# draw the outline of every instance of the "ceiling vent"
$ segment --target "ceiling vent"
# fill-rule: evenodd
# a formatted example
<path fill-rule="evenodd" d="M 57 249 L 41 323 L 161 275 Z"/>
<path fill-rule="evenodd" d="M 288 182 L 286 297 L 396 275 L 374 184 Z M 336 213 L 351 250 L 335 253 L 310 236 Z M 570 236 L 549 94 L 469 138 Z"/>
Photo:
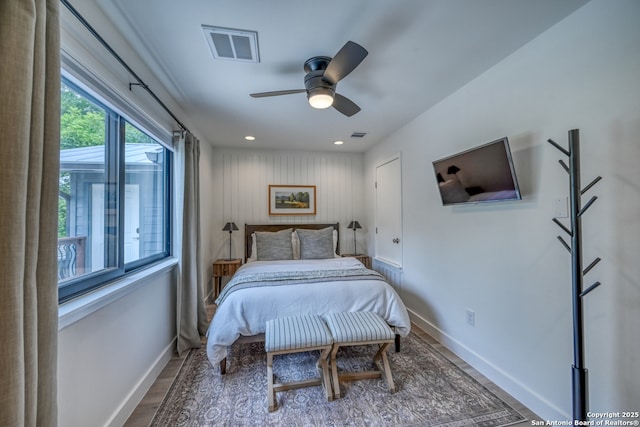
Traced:
<path fill-rule="evenodd" d="M 363 138 L 366 134 L 366 132 L 355 132 L 351 134 L 351 138 Z"/>
<path fill-rule="evenodd" d="M 244 62 L 252 62 L 259 63 L 258 40 L 257 32 L 251 31 L 202 25 L 203 30 L 214 59 L 220 59 Z"/>

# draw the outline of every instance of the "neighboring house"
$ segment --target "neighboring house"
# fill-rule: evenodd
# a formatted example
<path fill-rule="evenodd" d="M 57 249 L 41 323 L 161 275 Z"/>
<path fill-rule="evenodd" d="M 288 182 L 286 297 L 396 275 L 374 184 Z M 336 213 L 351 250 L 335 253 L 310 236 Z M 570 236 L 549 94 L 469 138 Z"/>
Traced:
<path fill-rule="evenodd" d="M 60 197 L 66 200 L 67 211 L 66 224 L 67 236 L 59 239 L 58 251 L 59 269 L 59 280 L 63 281 L 87 273 L 100 270 L 110 263 L 105 258 L 105 236 L 109 235 L 108 228 L 105 234 L 105 227 L 110 227 L 108 215 L 110 215 L 110 194 L 104 183 L 105 145 L 61 150 L 61 174 L 67 172 L 69 177 L 69 195 L 61 191 Z M 154 199 L 164 185 L 163 171 L 158 165 L 164 161 L 162 152 L 156 144 L 139 144 L 125 144 L 125 208 L 124 223 L 125 233 L 124 256 L 125 263 L 152 255 L 162 251 L 163 239 L 162 211 L 157 211 L 158 204 Z"/>

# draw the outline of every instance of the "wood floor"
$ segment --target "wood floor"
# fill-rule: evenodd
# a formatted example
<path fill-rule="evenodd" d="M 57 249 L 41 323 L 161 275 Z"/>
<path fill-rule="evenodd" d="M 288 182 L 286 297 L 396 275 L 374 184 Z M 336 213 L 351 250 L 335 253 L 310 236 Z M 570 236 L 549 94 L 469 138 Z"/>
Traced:
<path fill-rule="evenodd" d="M 137 407 L 124 425 L 126 427 L 148 427 L 148 426 L 165 395 L 172 383 L 185 358 L 175 355 L 170 361 Z M 473 368 L 442 345 L 416 325 L 412 323 L 412 331 L 416 333 L 423 338 L 455 364 L 466 372 L 504 401 L 510 405 L 528 419 L 527 420 L 511 426 L 519 427 L 532 426 L 531 420 L 540 420 L 542 419 L 519 402 L 479 373 Z M 209 306 L 208 311 L 209 318 L 213 315 L 214 306 Z"/>

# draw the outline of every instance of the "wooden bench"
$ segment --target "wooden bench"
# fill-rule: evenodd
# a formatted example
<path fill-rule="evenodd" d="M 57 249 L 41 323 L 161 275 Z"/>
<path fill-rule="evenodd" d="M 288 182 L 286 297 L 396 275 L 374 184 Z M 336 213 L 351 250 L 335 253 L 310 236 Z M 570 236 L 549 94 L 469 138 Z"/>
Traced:
<path fill-rule="evenodd" d="M 276 392 L 305 387 L 319 385 L 323 386 L 327 400 L 333 400 L 333 394 L 328 366 L 328 358 L 333 344 L 332 335 L 321 317 L 314 315 L 304 315 L 300 316 L 280 318 L 267 321 L 265 335 L 265 349 L 267 353 L 268 401 L 270 412 L 277 408 Z M 322 370 L 320 378 L 288 383 L 280 383 L 274 384 L 273 363 L 273 356 L 278 355 L 317 350 L 321 352 L 316 366 Z"/>
<path fill-rule="evenodd" d="M 387 348 L 395 339 L 395 334 L 383 319 L 378 314 L 371 312 L 341 312 L 329 314 L 324 318 L 333 338 L 333 346 L 330 359 L 330 366 L 332 373 L 333 395 L 336 399 L 341 397 L 340 386 L 340 381 L 348 381 L 384 377 L 390 392 L 394 394 L 395 388 L 387 356 Z M 374 371 L 348 372 L 338 374 L 336 362 L 336 356 L 340 347 L 348 346 L 365 345 L 378 344 L 379 348 L 373 359 L 373 363 L 378 369 Z"/>

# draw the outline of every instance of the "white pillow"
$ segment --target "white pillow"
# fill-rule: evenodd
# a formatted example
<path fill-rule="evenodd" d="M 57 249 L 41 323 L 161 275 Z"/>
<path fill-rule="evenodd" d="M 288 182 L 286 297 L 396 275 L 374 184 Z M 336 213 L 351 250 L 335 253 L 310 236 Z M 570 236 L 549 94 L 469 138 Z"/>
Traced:
<path fill-rule="evenodd" d="M 252 241 L 251 248 L 251 253 L 250 257 L 248 257 L 246 261 L 247 263 L 252 262 L 257 260 L 257 246 L 255 233 L 252 233 L 251 236 Z"/>
<path fill-rule="evenodd" d="M 295 260 L 299 260 L 300 258 L 300 242 L 299 237 L 295 229 L 292 233 L 292 238 L 293 258 Z"/>

